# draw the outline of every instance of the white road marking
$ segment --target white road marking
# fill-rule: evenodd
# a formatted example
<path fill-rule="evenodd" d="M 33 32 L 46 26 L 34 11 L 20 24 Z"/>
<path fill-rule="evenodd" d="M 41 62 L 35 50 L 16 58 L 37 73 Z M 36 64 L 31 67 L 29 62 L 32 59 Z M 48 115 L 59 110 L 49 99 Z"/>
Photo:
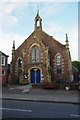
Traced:
<path fill-rule="evenodd" d="M 13 90 L 15 88 L 9 88 L 9 90 Z"/>
<path fill-rule="evenodd" d="M 18 109 L 6 108 L 0 108 L 0 109 L 5 110 L 9 110 L 16 111 L 27 112 L 32 112 L 32 110 L 28 110 L 22 109 Z"/>
<path fill-rule="evenodd" d="M 74 117 L 78 117 L 79 119 L 80 115 L 74 114 L 70 114 L 70 116 Z"/>

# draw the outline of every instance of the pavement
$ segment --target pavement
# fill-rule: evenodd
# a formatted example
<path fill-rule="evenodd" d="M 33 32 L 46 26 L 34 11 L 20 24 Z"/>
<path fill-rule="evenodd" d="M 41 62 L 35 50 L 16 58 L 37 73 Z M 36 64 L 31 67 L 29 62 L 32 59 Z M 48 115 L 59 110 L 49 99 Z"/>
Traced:
<path fill-rule="evenodd" d="M 80 97 L 79 95 L 80 91 L 76 90 L 68 90 L 70 91 L 63 89 L 44 89 L 41 87 L 38 88 L 34 87 L 30 86 L 32 85 L 27 86 L 29 85 L 10 85 L 8 86 L 3 86 L 2 89 L 2 99 L 18 100 L 31 101 L 47 102 L 51 102 L 62 103 L 67 103 L 76 104 L 80 104 L 80 100 L 79 96 Z"/>

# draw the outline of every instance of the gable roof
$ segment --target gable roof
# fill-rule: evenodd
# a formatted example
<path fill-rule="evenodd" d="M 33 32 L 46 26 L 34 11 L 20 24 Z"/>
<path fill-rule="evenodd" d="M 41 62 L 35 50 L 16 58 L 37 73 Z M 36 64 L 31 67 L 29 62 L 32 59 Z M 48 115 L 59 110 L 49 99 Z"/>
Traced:
<path fill-rule="evenodd" d="M 31 35 L 26 39 L 25 40 L 17 49 L 18 49 L 23 46 L 24 46 L 25 43 L 29 40 L 29 41 L 33 39 L 34 37 L 34 36 L 40 40 L 41 42 L 42 40 L 42 43 L 46 46 L 50 46 L 48 47 L 52 48 L 54 44 L 59 47 L 64 48 L 66 48 L 65 45 L 62 44 L 51 36 L 42 30 L 38 31 L 33 31 Z"/>
<path fill-rule="evenodd" d="M 0 50 L 0 54 L 4 55 L 5 56 L 10 57 L 4 53 L 1 51 Z"/>

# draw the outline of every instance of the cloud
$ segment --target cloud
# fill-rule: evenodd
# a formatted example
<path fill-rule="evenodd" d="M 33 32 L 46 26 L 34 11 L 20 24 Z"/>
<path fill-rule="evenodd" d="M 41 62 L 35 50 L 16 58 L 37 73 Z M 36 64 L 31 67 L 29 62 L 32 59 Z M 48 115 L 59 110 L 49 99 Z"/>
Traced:
<path fill-rule="evenodd" d="M 71 51 L 71 56 L 72 60 L 78 60 L 78 25 L 77 24 L 73 26 L 70 28 L 65 28 L 57 22 L 52 21 L 54 22 L 52 23 L 51 21 L 49 24 L 49 21 L 47 25 L 46 23 L 46 27 L 44 31 L 46 30 L 46 32 L 52 36 L 54 37 L 52 38 L 54 38 L 60 42 L 60 43 L 65 44 L 65 38 L 66 40 L 65 36 L 66 32 L 68 35 L 69 43 L 70 53 Z"/>
<path fill-rule="evenodd" d="M 34 2 L 32 5 L 32 6 L 35 11 L 38 5 L 40 9 L 40 12 L 43 16 L 45 14 L 46 17 L 50 17 L 52 15 L 57 14 L 64 10 L 67 6 L 67 4 L 60 2 Z"/>
<path fill-rule="evenodd" d="M 26 35 L 22 35 L 13 33 L 4 33 L 0 31 L 0 50 L 6 54 L 9 55 L 9 64 L 11 61 L 11 59 L 12 49 L 13 42 L 15 39 L 16 49 L 23 43 L 26 38 Z"/>
<path fill-rule="evenodd" d="M 45 21 L 45 26 L 44 26 L 46 30 L 47 28 L 48 33 L 51 34 L 55 32 L 55 33 L 58 32 L 62 31 L 63 27 L 61 26 L 59 22 L 51 21 Z"/>
<path fill-rule="evenodd" d="M 78 29 L 77 24 L 76 26 L 70 29 L 69 32 L 69 34 L 70 38 L 69 36 L 70 41 L 69 39 L 71 54 L 72 52 L 72 60 L 78 60 Z"/>
<path fill-rule="evenodd" d="M 11 16 L 7 15 L 2 15 L 2 31 L 4 29 L 8 29 L 6 28 L 12 25 L 16 25 L 18 22 L 18 20 L 16 16 L 13 16 L 9 15 Z"/>
<path fill-rule="evenodd" d="M 1 2 L 3 3 L 0 2 L 0 24 L 3 25 L 4 29 L 7 27 L 12 26 L 10 25 L 15 25 L 19 22 L 19 18 L 20 19 L 18 15 L 20 12 L 21 9 L 21 15 L 22 13 L 22 12 L 26 6 L 26 9 L 28 7 L 28 3 L 18 3 L 20 2 L 14 3 L 9 2 L 11 3 L 4 2 L 6 3 Z M 12 13 L 16 13 L 15 15 Z M 18 12 L 19 13 L 17 13 L 17 12 Z"/>
<path fill-rule="evenodd" d="M 78 2 L 80 0 L 0 0 L 0 2 Z"/>
<path fill-rule="evenodd" d="M 25 2 L 22 3 L 18 2 L 3 2 L 5 3 L 1 2 L 0 3 L 0 11 L 5 14 L 6 13 L 7 14 L 11 14 L 14 10 L 19 9 L 23 7 L 27 7 L 28 5 L 28 3 L 27 2 L 23 3 Z"/>
<path fill-rule="evenodd" d="M 42 13 L 47 15 L 48 16 L 55 14 L 57 14 L 66 8 L 67 5 L 61 2 L 56 2 L 50 3 L 52 2 L 48 3 L 46 2 L 42 8 L 41 11 Z"/>
<path fill-rule="evenodd" d="M 0 0 L 0 2 L 27 2 L 29 0 Z"/>

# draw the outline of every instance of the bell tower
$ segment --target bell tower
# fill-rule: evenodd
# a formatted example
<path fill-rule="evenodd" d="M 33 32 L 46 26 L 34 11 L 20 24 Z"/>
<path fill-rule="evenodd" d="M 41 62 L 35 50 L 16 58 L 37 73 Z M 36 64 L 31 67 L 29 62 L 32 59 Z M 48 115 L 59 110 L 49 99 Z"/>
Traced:
<path fill-rule="evenodd" d="M 34 30 L 37 31 L 42 30 L 42 20 L 39 15 L 39 10 L 38 8 L 37 14 L 34 20 L 35 22 Z"/>

